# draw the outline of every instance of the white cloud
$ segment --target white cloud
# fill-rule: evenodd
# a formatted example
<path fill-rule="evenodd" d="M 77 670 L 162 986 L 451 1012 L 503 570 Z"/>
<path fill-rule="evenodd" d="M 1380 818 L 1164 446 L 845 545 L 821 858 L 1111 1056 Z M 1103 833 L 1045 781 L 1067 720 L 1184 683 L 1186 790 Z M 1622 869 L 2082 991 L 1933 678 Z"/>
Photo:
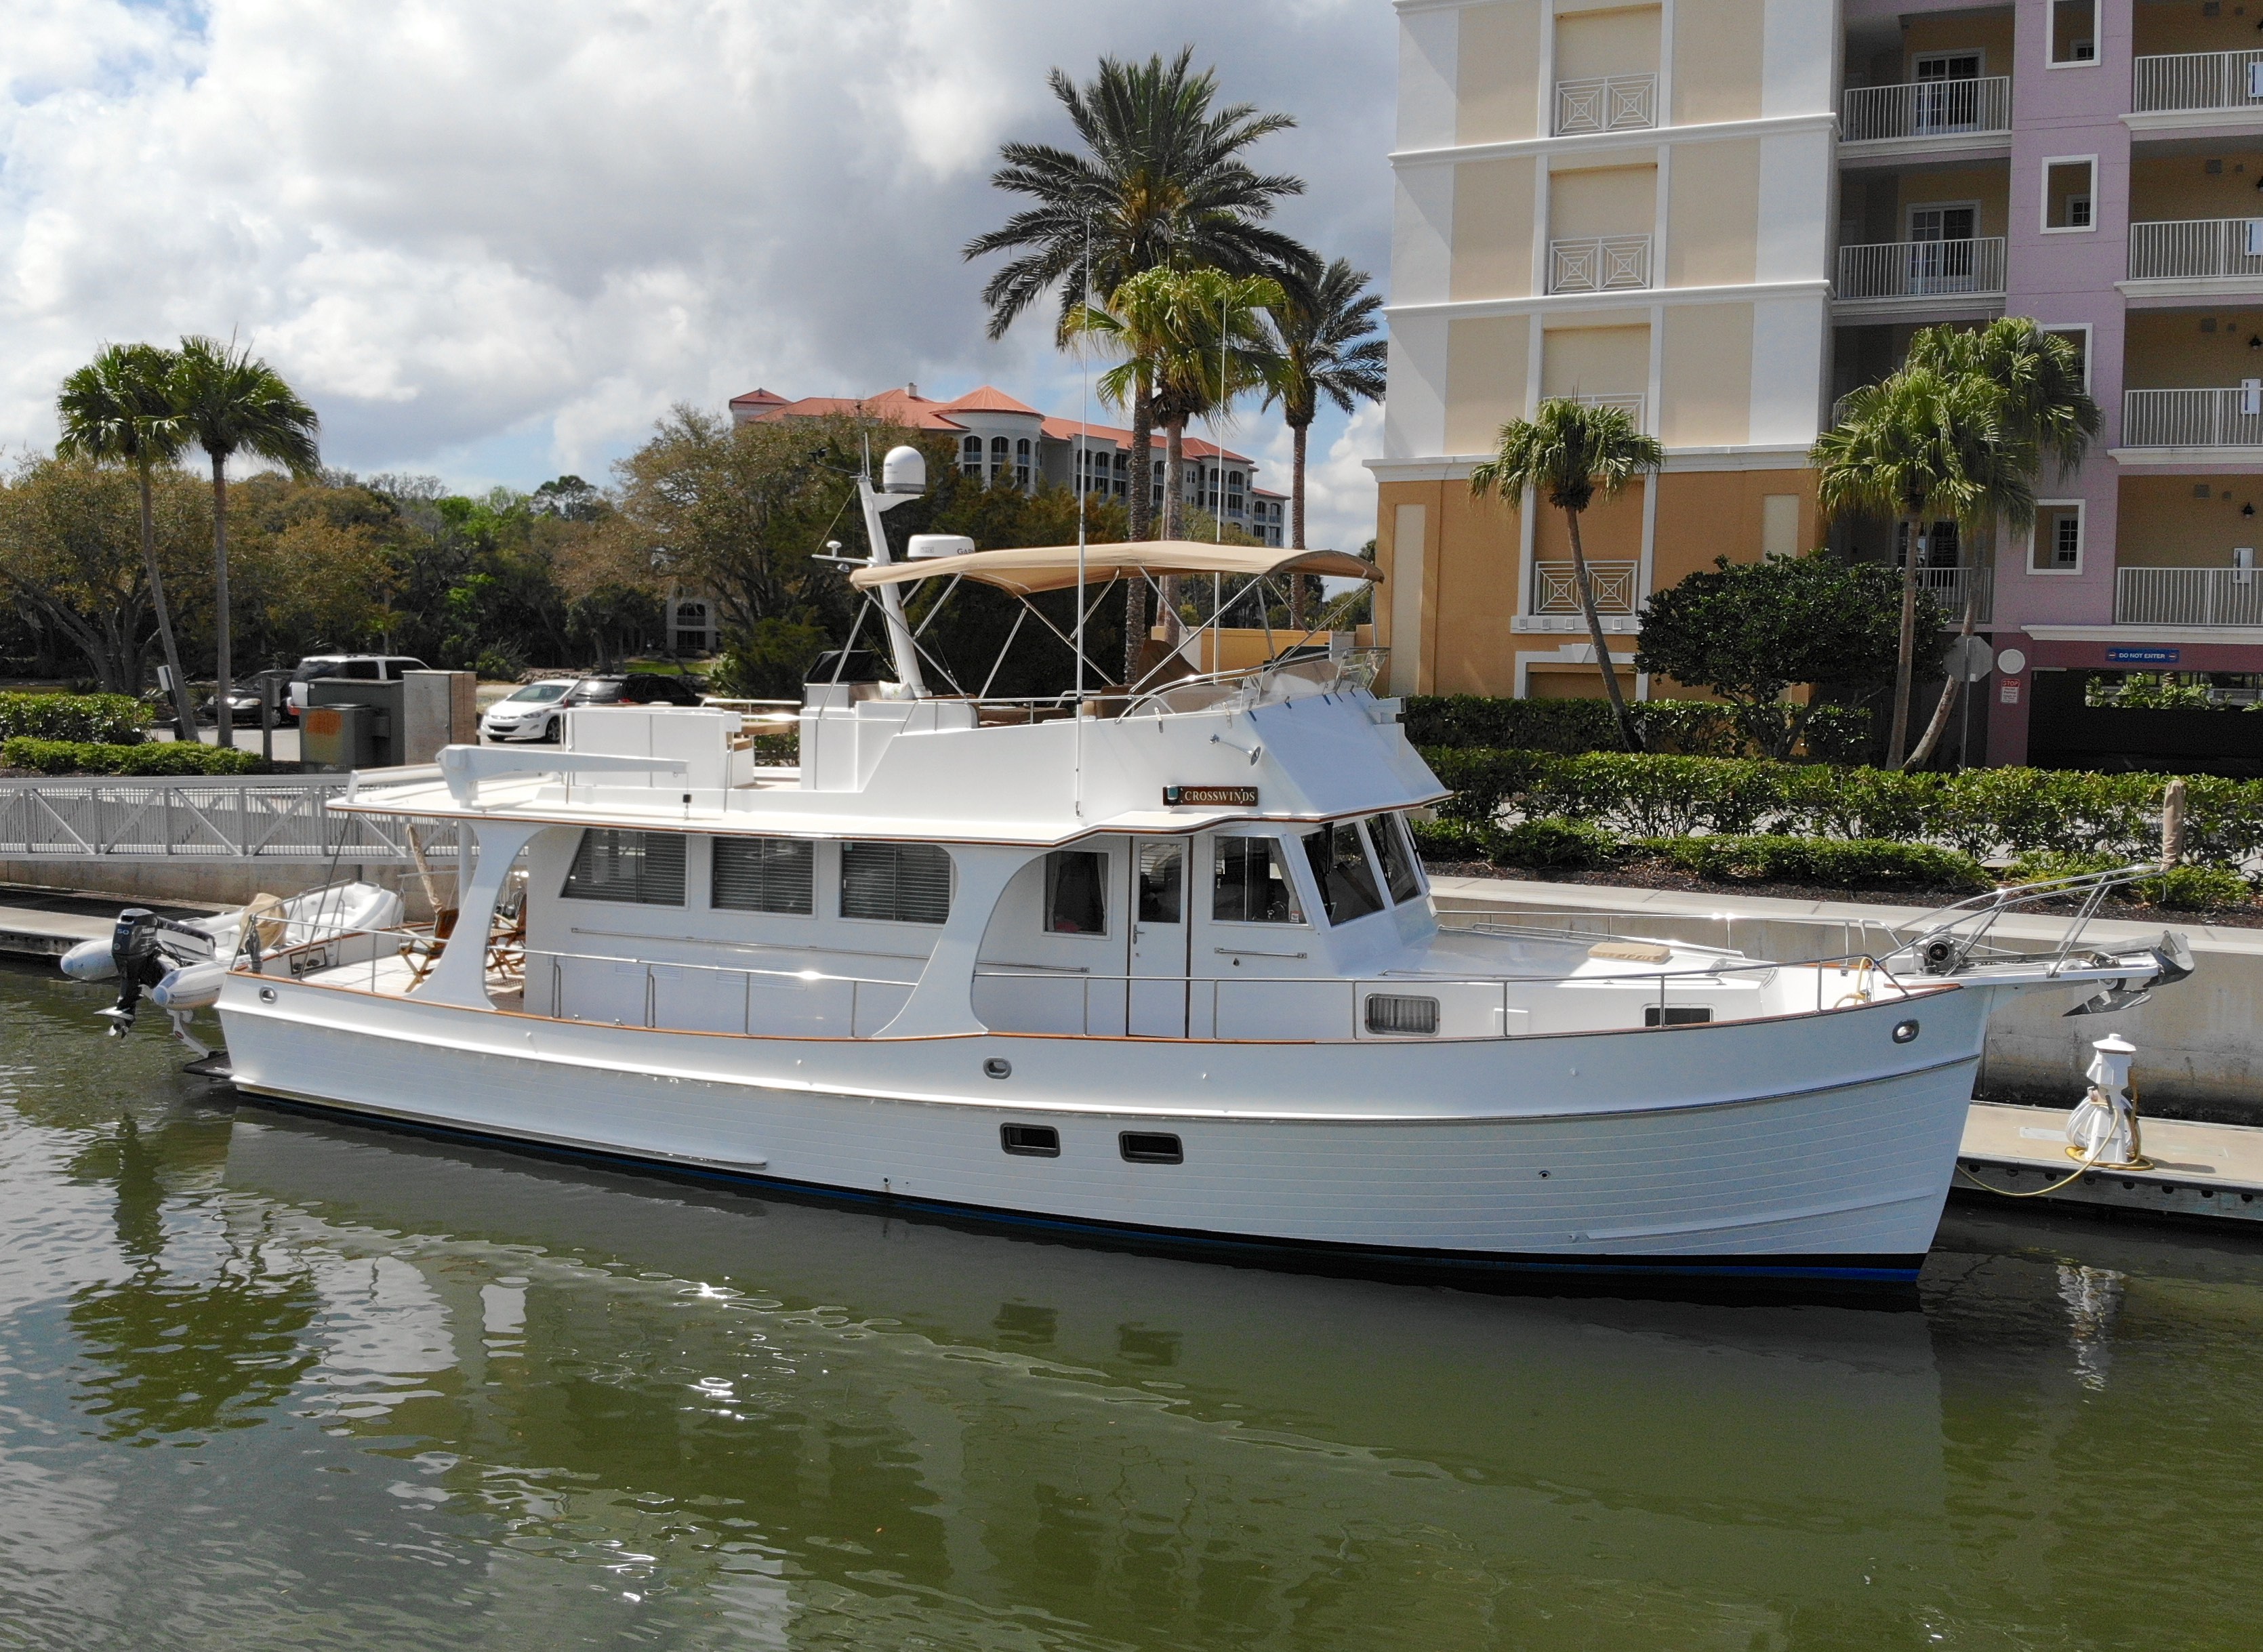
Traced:
<path fill-rule="evenodd" d="M 1103 52 L 1139 56 L 1192 41 L 1233 97 L 1298 113 L 1303 126 L 1270 142 L 1265 162 L 1311 181 L 1283 221 L 1314 246 L 1379 271 L 1386 250 L 1392 19 L 1373 0 L 1254 0 L 1231 8 L 1175 0 L 1136 9 L 1032 0 L 407 0 L 383 7 L 243 0 L 150 6 L 111 0 L 15 0 L 0 69 L 0 447 L 50 442 L 54 386 L 104 340 L 234 332 L 270 358 L 323 414 L 326 458 L 354 470 L 442 469 L 460 484 L 532 483 L 561 469 L 596 477 L 675 400 L 712 406 L 759 382 L 793 393 L 855 391 L 915 379 L 936 392 L 993 379 L 1045 405 L 1074 407 L 1077 378 L 1037 321 L 989 343 L 977 296 L 987 270 L 962 263 L 958 247 L 1013 208 L 986 182 L 1001 138 L 1068 139 L 1044 75 L 1056 62 L 1082 76 Z M 1315 518 L 1353 544 L 1364 484 L 1339 435 L 1315 471 Z M 1268 445 L 1269 415 L 1249 415 L 1240 445 Z"/>

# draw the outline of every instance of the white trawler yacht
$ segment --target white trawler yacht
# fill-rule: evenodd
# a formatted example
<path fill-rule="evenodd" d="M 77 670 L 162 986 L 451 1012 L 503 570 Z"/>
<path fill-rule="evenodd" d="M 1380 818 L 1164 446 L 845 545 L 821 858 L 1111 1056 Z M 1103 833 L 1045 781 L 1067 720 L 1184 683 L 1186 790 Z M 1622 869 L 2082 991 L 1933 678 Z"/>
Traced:
<path fill-rule="evenodd" d="M 2182 970 L 2175 950 L 2005 958 L 1985 943 L 1999 901 L 1949 913 L 1893 956 L 1785 964 L 1690 945 L 1440 926 L 1406 819 L 1444 793 L 1353 657 L 1294 650 L 1258 668 L 1012 702 L 932 690 L 899 595 L 911 581 L 972 579 L 1018 596 L 1160 574 L 1376 576 L 1342 554 L 1169 543 L 985 552 L 925 538 L 891 561 L 880 513 L 924 486 L 917 453 L 900 448 L 861 492 L 873 559 L 852 574 L 890 639 L 894 680 L 813 683 L 799 712 L 634 708 L 572 711 L 558 749 L 449 747 L 436 767 L 362 776 L 336 808 L 459 828 L 469 850 L 452 920 L 433 928 L 328 927 L 315 939 L 246 935 L 217 995 L 235 1084 L 249 1093 L 392 1121 L 964 1217 L 1265 1262 L 1482 1280 L 1522 1270 L 1882 1282 L 1912 1278 L 1943 1209 L 1992 1000 L 2002 992 L 2088 985 L 2109 1007 Z M 799 766 L 763 767 L 753 747 L 763 718 L 799 724 Z"/>

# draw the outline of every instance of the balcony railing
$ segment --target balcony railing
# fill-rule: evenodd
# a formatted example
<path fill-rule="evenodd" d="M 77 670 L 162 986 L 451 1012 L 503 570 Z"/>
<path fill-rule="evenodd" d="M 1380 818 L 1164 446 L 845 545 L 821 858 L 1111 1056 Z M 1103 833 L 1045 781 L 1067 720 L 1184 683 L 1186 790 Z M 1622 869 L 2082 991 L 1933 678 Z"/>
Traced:
<path fill-rule="evenodd" d="M 1651 285 L 1652 237 L 1646 234 L 1551 241 L 1551 292 L 1614 291 L 1648 288 Z"/>
<path fill-rule="evenodd" d="M 1918 582 L 1920 589 L 1930 592 L 1944 608 L 1951 624 L 1961 624 L 1968 597 L 1977 590 L 1978 603 L 1975 622 L 1986 624 L 1992 618 L 1992 570 L 1984 566 L 1927 567 L 1919 569 Z"/>
<path fill-rule="evenodd" d="M 2263 277 L 2263 217 L 2217 220 L 2132 221 L 2129 226 L 2128 275 L 2130 279 L 2205 279 Z"/>
<path fill-rule="evenodd" d="M 2117 624 L 2263 626 L 2263 575 L 2250 568 L 2218 568 L 2126 566 L 2117 569 L 2115 618 Z"/>
<path fill-rule="evenodd" d="M 1923 241 L 1842 246 L 1840 254 L 1836 296 L 1841 299 L 1917 299 L 2004 294 L 2006 242 L 2001 236 L 1965 240 Z"/>
<path fill-rule="evenodd" d="M 1640 564 L 1634 561 L 1590 559 L 1587 565 L 1599 614 L 1631 615 L 1636 612 Z M 1574 566 L 1570 560 L 1535 562 L 1531 613 L 1537 614 L 1575 614 L 1581 611 Z"/>
<path fill-rule="evenodd" d="M 2230 388 L 2138 389 L 2125 391 L 2122 444 L 2122 447 L 2263 447 L 2263 379 Z"/>
<path fill-rule="evenodd" d="M 2203 112 L 2263 107 L 2263 50 L 2244 50 L 2138 57 L 2135 60 L 2132 108 L 2135 112 Z"/>
<path fill-rule="evenodd" d="M 1846 90 L 1840 123 L 1842 141 L 1852 142 L 2005 133 L 2010 130 L 2011 83 L 2008 76 L 1974 79 L 1934 81 Z"/>
<path fill-rule="evenodd" d="M 1584 407 L 1611 407 L 1625 410 L 1637 430 L 1643 429 L 1646 408 L 1646 395 L 1641 393 L 1579 393 L 1559 399 L 1569 400 Z"/>
<path fill-rule="evenodd" d="M 1653 74 L 1574 78 L 1556 83 L 1556 132 L 1558 135 L 1645 128 L 1656 126 L 1657 76 Z"/>

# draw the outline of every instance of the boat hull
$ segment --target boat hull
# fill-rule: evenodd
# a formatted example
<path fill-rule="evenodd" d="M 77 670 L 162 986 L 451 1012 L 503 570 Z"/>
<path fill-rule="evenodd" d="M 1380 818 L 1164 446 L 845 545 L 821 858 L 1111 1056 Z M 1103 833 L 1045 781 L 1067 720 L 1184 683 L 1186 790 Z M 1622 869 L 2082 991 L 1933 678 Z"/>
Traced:
<path fill-rule="evenodd" d="M 1951 1179 L 1985 1021 L 1985 993 L 1948 989 L 1918 1000 L 1797 1018 L 1636 1033 L 1420 1044 L 1245 1044 L 1006 1035 L 890 1041 L 760 1039 L 594 1026 L 232 977 L 221 1002 L 236 1084 L 254 1093 L 430 1129 L 1055 1234 L 1282 1266 L 1483 1282 L 1502 1276 L 1609 1279 L 1633 1274 L 1856 1285 L 1906 1283 L 1929 1246 Z M 1059 1136 L 1058 1157 L 1004 1152 L 1001 1125 L 1050 1125 Z M 1125 1132 L 1176 1136 L 1182 1163 L 1128 1163 L 1120 1139 Z M 1920 1016 L 1925 1035 L 1899 1045 L 1891 1028 Z"/>

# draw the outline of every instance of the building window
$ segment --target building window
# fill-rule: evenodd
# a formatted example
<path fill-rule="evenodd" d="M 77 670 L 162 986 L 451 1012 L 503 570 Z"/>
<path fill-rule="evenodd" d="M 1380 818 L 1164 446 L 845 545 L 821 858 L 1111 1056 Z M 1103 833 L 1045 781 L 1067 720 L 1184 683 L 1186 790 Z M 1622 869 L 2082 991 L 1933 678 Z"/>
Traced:
<path fill-rule="evenodd" d="M 2096 156 L 2071 156 L 2046 159 L 2043 167 L 2042 227 L 2047 234 L 2093 230 Z"/>
<path fill-rule="evenodd" d="M 1053 851 L 1045 857 L 1045 931 L 1054 934 L 1100 935 L 1106 934 L 1106 855 L 1089 851 Z"/>
<path fill-rule="evenodd" d="M 990 459 L 989 481 L 992 486 L 1001 485 L 1004 480 L 1010 460 L 1010 441 L 1002 435 L 992 438 L 990 444 Z"/>
<path fill-rule="evenodd" d="M 600 828 L 584 831 L 560 894 L 568 898 L 681 907 L 685 902 L 685 840 L 682 834 Z"/>
<path fill-rule="evenodd" d="M 2081 573 L 2085 507 L 2081 501 L 2038 501 L 2031 542 L 2030 571 L 2036 574 L 2073 574 Z"/>
<path fill-rule="evenodd" d="M 813 844 L 808 840 L 733 838 L 714 839 L 710 903 L 714 908 L 803 915 L 813 913 Z"/>
<path fill-rule="evenodd" d="M 2051 0 L 2050 10 L 2050 66 L 2056 67 L 2090 65 L 2098 61 L 2098 0 Z"/>
<path fill-rule="evenodd" d="M 2088 323 L 2044 327 L 2040 329 L 2046 335 L 2064 341 L 2075 350 L 2080 366 L 2082 387 L 2087 392 L 2091 383 L 2090 350 L 2092 328 Z"/>
<path fill-rule="evenodd" d="M 1213 920 L 1218 921 L 1302 924 L 1305 920 L 1276 840 L 1269 837 L 1222 836 L 1214 840 Z"/>
<path fill-rule="evenodd" d="M 840 895 L 842 917 L 909 923 L 943 924 L 948 919 L 951 889 L 951 862 L 947 851 L 931 845 L 851 842 L 842 845 Z"/>
<path fill-rule="evenodd" d="M 983 444 L 980 436 L 970 435 L 962 439 L 961 471 L 964 475 L 980 480 L 983 469 Z"/>
<path fill-rule="evenodd" d="M 1015 473 L 1016 487 L 1026 493 L 1030 491 L 1031 483 L 1031 461 L 1032 444 L 1027 437 L 1016 440 L 1015 450 Z"/>

